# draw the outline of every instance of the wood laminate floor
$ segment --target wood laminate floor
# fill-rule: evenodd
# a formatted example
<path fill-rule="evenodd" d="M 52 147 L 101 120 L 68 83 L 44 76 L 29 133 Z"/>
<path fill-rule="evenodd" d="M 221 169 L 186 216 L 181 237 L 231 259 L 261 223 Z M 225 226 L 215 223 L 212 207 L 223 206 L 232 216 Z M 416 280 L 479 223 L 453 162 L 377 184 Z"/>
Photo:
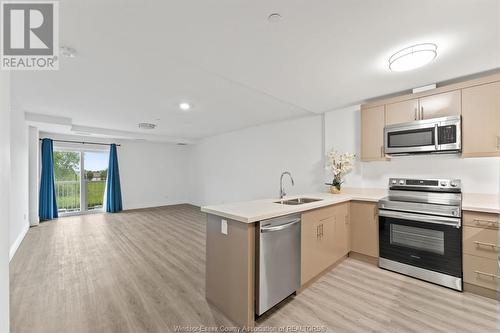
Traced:
<path fill-rule="evenodd" d="M 196 206 L 178 205 L 109 215 L 102 214 L 62 218 L 30 229 L 11 263 L 11 331 L 17 332 L 170 332 L 191 326 L 191 332 L 201 332 L 200 325 L 209 328 L 224 326 L 229 328 L 233 324 L 206 302 L 204 295 L 205 265 L 205 217 Z M 387 271 L 353 259 L 347 259 L 302 293 L 284 302 L 257 322 L 263 332 L 284 327 L 287 333 L 295 329 L 335 332 L 500 332 L 500 312 L 498 302 L 468 293 L 460 293 Z"/>

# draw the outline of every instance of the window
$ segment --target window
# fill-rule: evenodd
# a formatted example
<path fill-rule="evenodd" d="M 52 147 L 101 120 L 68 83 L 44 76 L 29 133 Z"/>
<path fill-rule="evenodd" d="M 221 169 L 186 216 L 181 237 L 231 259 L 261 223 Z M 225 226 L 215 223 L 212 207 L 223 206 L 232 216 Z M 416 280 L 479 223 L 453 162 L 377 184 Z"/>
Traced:
<path fill-rule="evenodd" d="M 108 168 L 109 151 L 87 150 L 65 147 L 54 147 L 54 165 L 56 196 L 58 211 L 61 215 L 99 211 L 103 211 L 104 197 Z"/>

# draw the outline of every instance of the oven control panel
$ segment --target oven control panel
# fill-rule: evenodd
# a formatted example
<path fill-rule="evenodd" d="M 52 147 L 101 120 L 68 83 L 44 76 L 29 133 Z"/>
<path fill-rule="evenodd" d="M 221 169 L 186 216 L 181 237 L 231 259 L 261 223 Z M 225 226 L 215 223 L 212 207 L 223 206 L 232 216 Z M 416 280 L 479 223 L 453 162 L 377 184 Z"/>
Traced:
<path fill-rule="evenodd" d="M 389 189 L 419 189 L 429 191 L 440 191 L 461 192 L 461 181 L 458 179 L 425 179 L 403 178 L 389 178 Z"/>

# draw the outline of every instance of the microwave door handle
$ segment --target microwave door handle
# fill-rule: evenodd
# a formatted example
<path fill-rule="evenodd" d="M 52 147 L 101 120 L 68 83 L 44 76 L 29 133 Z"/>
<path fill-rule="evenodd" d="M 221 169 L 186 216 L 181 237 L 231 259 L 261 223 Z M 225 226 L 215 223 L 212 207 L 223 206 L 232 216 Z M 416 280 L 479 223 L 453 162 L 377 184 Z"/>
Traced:
<path fill-rule="evenodd" d="M 434 134 L 435 148 L 436 151 L 439 150 L 439 145 L 438 138 L 439 140 L 438 129 L 439 128 L 438 124 L 435 124 L 434 130 Z"/>

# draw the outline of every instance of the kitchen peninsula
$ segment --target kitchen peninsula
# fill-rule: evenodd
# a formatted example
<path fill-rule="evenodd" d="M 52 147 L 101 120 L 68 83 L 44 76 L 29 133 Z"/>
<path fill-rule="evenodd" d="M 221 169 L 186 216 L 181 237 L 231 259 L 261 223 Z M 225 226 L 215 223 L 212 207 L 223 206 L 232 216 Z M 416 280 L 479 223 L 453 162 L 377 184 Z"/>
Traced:
<path fill-rule="evenodd" d="M 256 286 L 257 232 L 260 221 L 287 215 L 297 214 L 301 215 L 301 278 L 299 291 L 304 289 L 348 256 L 376 264 L 378 259 L 378 215 L 377 202 L 388 193 L 383 189 L 365 189 L 345 188 L 342 194 L 316 193 L 301 195 L 300 198 L 312 198 L 321 200 L 297 205 L 286 205 L 277 203 L 278 199 L 266 199 L 209 206 L 204 206 L 201 210 L 207 214 L 206 265 L 206 299 L 237 324 L 243 326 L 253 326 L 255 319 Z M 498 196 L 464 194 L 463 206 L 469 211 L 500 214 L 500 202 Z M 321 228 L 321 236 L 318 236 L 317 228 Z M 298 198 L 294 196 L 286 199 Z"/>

